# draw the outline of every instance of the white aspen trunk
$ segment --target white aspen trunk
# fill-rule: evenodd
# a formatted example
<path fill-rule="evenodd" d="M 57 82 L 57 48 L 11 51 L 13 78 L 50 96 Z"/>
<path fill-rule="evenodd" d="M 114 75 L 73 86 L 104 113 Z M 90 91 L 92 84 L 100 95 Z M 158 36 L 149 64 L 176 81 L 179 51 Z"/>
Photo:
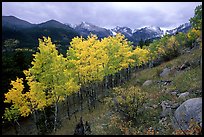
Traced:
<path fill-rule="evenodd" d="M 105 76 L 104 85 L 102 88 L 104 88 L 101 90 L 103 90 L 102 94 L 104 95 L 102 96 L 106 96 L 108 88 L 108 76 Z"/>
<path fill-rule="evenodd" d="M 55 104 L 55 110 L 54 117 L 55 115 L 54 120 L 54 132 L 55 132 L 57 127 L 58 113 L 58 107 L 57 102 L 59 101 L 56 101 Z"/>
<path fill-rule="evenodd" d="M 43 114 L 45 119 L 44 123 L 45 125 L 46 130 L 48 126 L 47 123 L 47 118 L 44 108 L 43 110 Z"/>
<path fill-rule="evenodd" d="M 34 122 L 37 130 L 37 134 L 39 135 L 39 131 L 38 127 L 37 122 L 36 110 L 34 110 L 33 113 Z"/>

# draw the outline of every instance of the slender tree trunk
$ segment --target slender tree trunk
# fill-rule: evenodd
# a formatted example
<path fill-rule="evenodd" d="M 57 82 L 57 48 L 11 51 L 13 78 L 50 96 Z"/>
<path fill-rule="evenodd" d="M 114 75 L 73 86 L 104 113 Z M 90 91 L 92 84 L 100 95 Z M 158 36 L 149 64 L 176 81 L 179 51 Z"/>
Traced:
<path fill-rule="evenodd" d="M 124 79 L 124 81 L 127 81 L 128 79 L 128 68 L 124 69 L 123 73 Z"/>
<path fill-rule="evenodd" d="M 58 101 L 55 102 L 55 107 L 54 120 L 54 133 L 56 131 L 58 119 L 58 103 L 57 105 Z M 57 101 L 59 99 L 58 97 Z"/>
<path fill-rule="evenodd" d="M 101 94 L 100 90 L 102 90 L 102 89 L 99 82 L 97 82 L 96 85 L 96 92 L 95 97 L 96 95 L 96 100 L 100 99 L 99 98 L 99 94 Z"/>
<path fill-rule="evenodd" d="M 19 135 L 19 131 L 17 126 L 21 127 L 20 126 L 20 124 L 16 121 L 12 122 L 11 123 L 14 128 L 16 135 Z"/>
<path fill-rule="evenodd" d="M 94 84 L 92 82 L 91 86 L 92 84 L 91 93 L 91 105 L 93 109 L 94 107 Z"/>
<path fill-rule="evenodd" d="M 94 99 L 94 106 L 95 106 L 97 102 L 96 103 L 97 99 L 97 90 L 98 92 L 97 86 L 97 82 L 95 82 L 93 86 Z"/>
<path fill-rule="evenodd" d="M 69 102 L 69 98 L 70 97 L 66 96 L 67 109 L 67 113 L 66 113 L 68 118 L 69 118 L 70 121 L 70 113 Z"/>
<path fill-rule="evenodd" d="M 106 97 L 108 86 L 108 76 L 105 76 L 105 78 L 102 85 L 102 91 L 103 97 Z"/>
<path fill-rule="evenodd" d="M 112 74 L 108 76 L 108 85 L 109 89 L 112 88 Z"/>
<path fill-rule="evenodd" d="M 43 108 L 43 113 L 45 120 L 44 122 L 46 131 L 48 130 L 48 129 L 47 116 L 44 109 Z"/>
<path fill-rule="evenodd" d="M 89 111 L 91 111 L 91 104 L 90 97 L 91 95 L 90 94 L 91 90 L 90 92 L 91 88 L 91 85 L 89 83 L 87 93 L 87 103 Z"/>
<path fill-rule="evenodd" d="M 84 87 L 80 88 L 79 94 L 80 100 L 80 109 L 82 112 L 83 108 L 83 102 L 82 104 L 83 98 L 82 94 L 83 92 L 83 88 Z"/>
<path fill-rule="evenodd" d="M 92 85 L 92 104 L 93 108 L 95 108 L 95 104 L 94 106 L 95 100 L 95 93 L 94 86 L 95 86 L 93 82 Z"/>
<path fill-rule="evenodd" d="M 137 66 L 135 64 L 134 68 L 134 72 L 136 72 Z"/>
<path fill-rule="evenodd" d="M 39 132 L 38 124 L 37 123 L 37 119 L 36 110 L 34 110 L 33 113 L 34 122 L 36 126 L 37 131 L 37 135 L 41 134 Z"/>
<path fill-rule="evenodd" d="M 81 91 L 81 87 L 80 90 L 78 92 L 78 99 L 80 107 L 79 109 L 81 112 L 82 109 L 82 105 L 81 100 L 80 96 L 81 97 L 80 95 Z"/>
<path fill-rule="evenodd" d="M 75 105 L 75 92 L 73 95 L 73 105 L 75 108 L 76 103 Z"/>
<path fill-rule="evenodd" d="M 129 80 L 131 77 L 131 68 L 132 67 L 128 66 L 127 73 L 128 74 L 127 79 Z"/>
<path fill-rule="evenodd" d="M 112 85 L 112 89 L 114 86 L 114 75 L 112 73 L 111 77 L 112 75 L 112 81 L 111 79 Z"/>

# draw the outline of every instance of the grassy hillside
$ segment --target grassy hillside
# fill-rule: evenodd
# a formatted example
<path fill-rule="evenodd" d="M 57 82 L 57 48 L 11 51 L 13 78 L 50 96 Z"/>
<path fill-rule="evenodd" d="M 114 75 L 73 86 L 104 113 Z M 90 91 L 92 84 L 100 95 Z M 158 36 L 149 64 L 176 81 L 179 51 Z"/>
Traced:
<path fill-rule="evenodd" d="M 137 88 L 142 92 L 146 94 L 146 99 L 144 104 L 140 108 L 140 112 L 137 116 L 136 122 L 131 120 L 126 119 L 121 113 L 115 111 L 113 103 L 113 99 L 116 95 L 113 90 L 109 90 L 109 96 L 103 99 L 103 103 L 99 103 L 96 108 L 90 114 L 89 110 L 76 114 L 77 118 L 76 120 L 73 115 L 71 119 L 72 120 L 64 119 L 61 126 L 54 134 L 57 135 L 70 135 L 74 133 L 75 126 L 78 122 L 80 116 L 83 116 L 83 120 L 89 122 L 92 130 L 92 134 L 96 135 L 103 134 L 101 135 L 120 134 L 151 134 L 150 130 L 155 131 L 153 134 L 165 135 L 169 134 L 173 134 L 173 129 L 171 123 L 171 117 L 163 118 L 161 116 L 162 109 L 161 104 L 162 101 L 167 101 L 178 107 L 181 103 L 190 98 L 202 96 L 202 73 L 200 60 L 202 54 L 202 50 L 197 47 L 188 52 L 180 56 L 153 68 L 149 68 L 142 70 L 136 72 L 132 74 L 132 78 L 127 82 L 120 87 L 124 89 L 125 94 L 129 94 L 130 90 L 129 89 L 133 86 Z M 169 74 L 164 77 L 159 76 L 164 68 L 170 68 L 171 70 Z M 177 98 L 183 92 L 190 92 L 189 96 L 184 99 Z M 147 86 L 142 86 L 146 80 L 152 80 L 151 84 Z M 191 64 L 187 68 L 181 69 L 183 64 L 187 63 Z M 176 108 L 171 110 L 174 112 Z M 172 92 L 176 93 L 178 94 L 173 94 Z"/>

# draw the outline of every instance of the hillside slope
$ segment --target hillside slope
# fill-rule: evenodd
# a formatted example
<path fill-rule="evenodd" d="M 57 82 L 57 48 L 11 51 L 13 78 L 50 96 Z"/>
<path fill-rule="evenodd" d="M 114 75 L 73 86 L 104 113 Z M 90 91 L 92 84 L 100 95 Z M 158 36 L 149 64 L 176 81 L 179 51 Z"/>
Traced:
<path fill-rule="evenodd" d="M 172 126 L 171 118 L 168 113 L 166 113 L 168 109 L 165 110 L 163 107 L 164 104 L 169 105 L 172 113 L 185 101 L 192 98 L 202 97 L 202 76 L 201 61 L 202 51 L 198 45 L 192 49 L 187 48 L 183 49 L 183 54 L 167 62 L 165 62 L 158 66 L 151 68 L 138 69 L 132 73 L 130 80 L 120 86 L 124 90 L 124 94 L 127 95 L 131 92 L 130 87 L 134 87 L 140 90 L 140 92 L 146 94 L 146 99 L 144 104 L 140 106 L 139 112 L 137 116 L 137 121 L 135 122 L 124 117 L 121 113 L 116 111 L 116 105 L 118 100 L 116 100 L 117 95 L 113 89 L 109 89 L 106 94 L 102 93 L 102 95 L 98 98 L 102 101 L 96 103 L 96 108 L 90 111 L 86 109 L 71 116 L 70 120 L 65 117 L 63 118 L 60 126 L 55 133 L 48 133 L 53 135 L 73 135 L 75 127 L 79 120 L 80 116 L 82 116 L 84 121 L 88 121 L 91 126 L 91 134 L 98 135 L 102 135 L 139 134 L 148 134 L 147 129 L 157 131 L 153 134 L 166 135 L 173 134 L 174 130 Z M 31 117 L 26 121 L 20 122 L 21 126 L 21 134 L 35 134 L 34 124 Z M 8 129 L 3 129 L 1 134 L 15 134 L 15 130 L 11 127 Z M 168 70 L 164 74 L 164 70 Z M 66 107 L 62 104 L 62 108 Z M 115 89 L 119 88 L 118 86 Z"/>
<path fill-rule="evenodd" d="M 129 91 L 128 89 L 133 86 L 141 89 L 141 92 L 145 92 L 147 96 L 146 100 L 144 104 L 141 108 L 141 112 L 137 118 L 138 120 L 136 124 L 133 124 L 133 122 L 126 119 L 120 113 L 115 111 L 113 101 L 115 97 L 113 90 L 109 90 L 109 96 L 103 99 L 103 104 L 99 103 L 96 109 L 93 110 L 93 112 L 85 111 L 76 115 L 77 119 L 78 117 L 83 116 L 84 121 L 89 121 L 92 130 L 92 134 L 97 135 L 108 135 L 131 134 L 148 134 L 147 129 L 157 131 L 153 134 L 166 135 L 173 134 L 174 130 L 171 121 L 171 117 L 163 113 L 162 104 L 167 102 L 171 107 L 172 113 L 185 101 L 191 98 L 202 97 L 202 71 L 200 61 L 202 53 L 198 46 L 193 49 L 184 49 L 186 50 L 184 54 L 172 60 L 165 62 L 158 66 L 153 68 L 147 68 L 143 70 L 142 69 L 132 74 L 132 78 L 128 82 L 121 86 L 121 87 L 125 89 L 127 95 Z M 74 117 L 69 120 L 67 119 L 63 121 L 61 128 L 56 131 L 55 135 L 73 135 L 75 126 L 79 120 L 76 120 Z M 160 75 L 165 68 L 169 68 L 170 70 L 168 74 L 166 73 L 164 77 Z M 185 92 L 189 92 L 189 94 L 183 98 L 178 96 Z M 153 81 L 145 86 L 144 82 L 148 80 Z M 188 67 L 184 67 L 184 65 L 189 63 Z"/>

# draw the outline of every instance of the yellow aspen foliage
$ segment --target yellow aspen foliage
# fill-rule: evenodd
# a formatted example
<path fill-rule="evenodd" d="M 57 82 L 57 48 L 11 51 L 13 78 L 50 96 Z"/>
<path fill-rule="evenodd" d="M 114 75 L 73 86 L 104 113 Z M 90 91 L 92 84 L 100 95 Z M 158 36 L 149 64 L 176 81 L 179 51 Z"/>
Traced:
<path fill-rule="evenodd" d="M 171 50 L 177 50 L 179 45 L 179 44 L 175 36 L 171 36 L 167 41 L 168 41 L 166 47 L 165 46 L 166 50 L 166 51 Z"/>
<path fill-rule="evenodd" d="M 194 29 L 196 28 L 192 28 L 192 29 L 188 31 L 187 36 L 190 41 L 194 41 L 200 37 L 201 33 L 201 31 L 199 30 Z"/>
<path fill-rule="evenodd" d="M 31 90 L 35 93 L 30 94 L 36 94 L 38 93 L 42 95 L 42 98 L 39 98 L 45 103 L 40 105 L 42 106 L 36 105 L 40 108 L 44 108 L 42 107 L 46 104 L 49 105 L 52 103 L 57 102 L 65 99 L 66 95 L 70 95 L 71 93 L 76 92 L 78 91 L 79 87 L 75 81 L 74 73 L 73 75 L 74 69 L 70 69 L 70 65 L 66 58 L 63 57 L 63 55 L 59 54 L 56 48 L 55 44 L 52 43 L 50 37 L 46 38 L 47 37 L 43 37 L 43 40 L 39 38 L 39 52 L 38 52 L 33 56 L 35 57 L 33 62 L 32 63 L 33 66 L 25 73 L 30 73 L 30 75 L 26 78 L 29 79 L 33 79 L 33 82 L 30 83 Z M 64 85 L 68 85 L 72 87 L 69 87 Z M 46 96 L 44 95 L 46 92 Z"/>
<path fill-rule="evenodd" d="M 148 49 L 143 49 L 139 47 L 137 47 L 133 52 L 133 57 L 135 60 L 136 65 L 139 66 L 148 62 L 150 57 L 149 58 L 149 53 L 150 53 Z"/>
<path fill-rule="evenodd" d="M 103 80 L 104 74 L 104 66 L 106 66 L 108 60 L 108 56 L 106 54 L 106 50 L 105 52 L 104 46 L 98 39 L 96 35 L 91 35 L 86 39 L 85 39 L 77 37 L 73 39 L 72 40 L 70 43 L 71 46 L 67 52 L 67 57 L 70 63 L 72 63 L 72 67 L 73 66 L 78 78 L 78 82 L 83 84 L 88 83 L 94 81 L 99 81 Z"/>
<path fill-rule="evenodd" d="M 125 68 L 126 68 L 133 63 L 134 63 L 134 60 L 131 58 L 133 54 L 132 52 L 132 48 L 131 46 L 122 34 L 118 33 L 115 36 L 102 39 L 101 42 L 103 45 L 107 45 L 105 47 L 108 57 L 108 61 L 107 65 L 105 69 L 105 75 L 114 74 L 119 71 Z"/>
<path fill-rule="evenodd" d="M 25 94 L 22 93 L 24 88 L 23 83 L 23 79 L 21 78 L 17 78 L 16 81 L 11 81 L 12 88 L 10 89 L 8 93 L 5 93 L 5 99 L 4 103 L 11 103 L 15 106 L 14 107 L 19 109 L 20 113 L 20 115 L 26 117 L 24 116 L 28 116 L 31 112 L 30 108 L 29 108 L 27 99 L 25 95 Z"/>
<path fill-rule="evenodd" d="M 16 81 L 11 81 L 12 89 L 10 89 L 8 93 L 5 94 L 5 96 L 6 100 L 3 102 L 8 103 L 13 103 L 20 104 L 22 102 L 21 95 L 22 97 L 22 92 L 24 88 L 23 84 L 21 83 L 23 83 L 23 79 L 21 78 L 19 78 L 17 77 Z"/>

